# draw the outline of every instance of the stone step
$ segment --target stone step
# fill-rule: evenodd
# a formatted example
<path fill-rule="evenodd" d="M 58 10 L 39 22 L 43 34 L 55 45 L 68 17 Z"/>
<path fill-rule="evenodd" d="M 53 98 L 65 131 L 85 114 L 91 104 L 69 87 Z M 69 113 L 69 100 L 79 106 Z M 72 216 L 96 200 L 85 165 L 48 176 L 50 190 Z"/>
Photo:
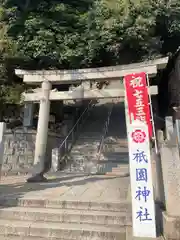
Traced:
<path fill-rule="evenodd" d="M 100 140 L 101 139 L 102 133 L 100 133 L 96 135 L 91 135 L 91 133 L 88 137 L 88 135 L 82 135 L 78 137 L 77 143 L 85 143 L 83 142 L 93 143 L 95 140 L 95 142 Z"/>
<path fill-rule="evenodd" d="M 93 154 L 93 155 L 97 153 L 97 147 L 92 148 L 91 146 L 91 148 L 89 147 L 90 148 L 85 149 L 87 148 L 82 149 L 84 148 L 80 149 L 78 149 L 76 148 L 71 151 L 71 152 L 74 157 L 79 156 L 87 155 L 88 156 Z"/>
<path fill-rule="evenodd" d="M 97 153 L 98 149 L 98 143 L 97 145 L 93 145 L 89 144 L 91 145 L 84 145 L 86 146 L 82 145 L 74 146 L 72 150 L 70 151 L 75 155 L 79 155 L 88 154 L 92 152 L 93 153 Z M 123 161 L 127 161 L 128 163 L 129 157 L 130 156 L 126 153 L 107 153 L 103 152 L 101 153 L 104 158 L 104 159 L 113 160 L 118 160 L 119 162 Z"/>
<path fill-rule="evenodd" d="M 61 209 L 39 208 L 35 208 L 15 207 L 11 207 L 9 208 L 4 208 L 0 209 L 0 213 L 1 219 L 13 220 L 30 221 L 56 222 L 65 223 L 94 224 L 112 226 L 125 226 L 126 217 L 126 213 L 122 212 L 99 211 L 77 210 Z"/>
<path fill-rule="evenodd" d="M 113 148 L 108 148 L 105 146 L 103 146 L 102 150 L 104 153 L 108 153 L 108 154 L 112 153 L 127 154 L 128 156 L 128 148 L 123 148 L 119 147 L 115 148 L 111 147 Z"/>
<path fill-rule="evenodd" d="M 99 124 L 96 123 L 96 122 L 92 125 L 83 129 L 81 130 L 83 130 L 80 135 L 80 137 L 82 136 L 86 136 L 86 135 L 90 137 L 93 136 L 96 136 L 102 132 L 104 124 L 104 121 Z M 92 132 L 92 135 L 91 134 Z"/>
<path fill-rule="evenodd" d="M 72 153 L 70 154 L 71 160 L 72 158 L 74 162 L 76 162 L 80 160 L 83 160 L 84 158 L 84 162 L 86 160 L 91 160 L 91 158 L 93 158 L 92 161 L 95 157 L 95 154 L 91 153 L 93 154 L 88 153 L 87 155 L 87 153 L 85 154 L 81 153 L 83 154 L 76 154 L 76 155 Z"/>
<path fill-rule="evenodd" d="M 13 197 L 13 194 L 6 194 L 6 196 L 0 198 L 0 205 L 2 208 L 5 207 L 12 207 L 16 206 L 23 207 L 44 208 L 63 209 L 87 210 L 96 211 L 102 211 L 121 212 L 125 212 L 130 208 L 131 210 L 131 204 L 125 200 L 123 200 L 116 202 L 105 202 L 92 201 L 66 200 L 62 200 L 53 198 L 52 200 L 48 199 L 31 198 L 25 197 L 27 198 L 23 198 Z"/>
<path fill-rule="evenodd" d="M 114 163 L 116 167 L 117 165 L 118 164 L 129 164 L 129 162 L 127 158 L 117 158 L 119 159 L 115 158 L 108 157 L 110 158 L 108 158 L 102 155 L 100 157 L 100 163 L 105 163 L 103 164 L 110 163 Z"/>
<path fill-rule="evenodd" d="M 79 154 L 77 153 L 71 152 L 70 154 L 71 158 L 75 159 L 73 160 L 83 159 L 87 158 L 91 160 L 91 158 L 97 158 L 97 151 L 90 151 L 92 152 L 88 151 L 90 152 L 80 152 Z"/>
<path fill-rule="evenodd" d="M 77 174 L 75 173 L 79 174 L 84 173 L 89 174 L 96 173 L 96 171 L 93 171 L 91 168 L 90 171 L 87 167 L 83 168 L 85 167 L 82 168 L 77 166 L 75 167 L 71 167 L 70 169 L 70 167 L 63 170 L 65 173 L 70 173 Z"/>
<path fill-rule="evenodd" d="M 82 136 L 83 137 L 78 137 L 77 142 L 76 140 L 76 144 L 93 144 L 94 142 L 94 144 L 99 142 L 100 138 L 101 140 L 101 134 L 100 136 L 96 136 L 92 137 L 94 136 L 89 137 L 85 136 L 84 137 Z"/>
<path fill-rule="evenodd" d="M 107 143 L 111 143 L 113 144 L 118 142 L 119 143 L 120 143 L 124 145 L 124 144 L 128 144 L 127 135 L 126 137 L 118 136 L 118 133 L 116 128 L 116 134 L 114 137 L 113 134 L 115 132 L 110 133 L 112 132 L 110 131 L 109 130 L 104 141 Z M 117 125 L 116 123 L 113 124 Z"/>
<path fill-rule="evenodd" d="M 89 144 L 91 145 L 78 145 L 74 146 L 74 147 L 71 152 L 77 153 L 81 153 L 81 151 L 86 152 L 86 151 L 91 149 L 94 150 L 96 149 L 97 150 L 98 145 L 97 144 L 95 145 Z"/>
<path fill-rule="evenodd" d="M 88 130 L 87 131 L 92 128 L 98 126 L 100 126 L 106 121 L 107 117 L 108 116 L 101 116 L 103 117 L 96 116 L 96 118 L 91 118 L 87 119 L 87 120 L 84 126 L 84 129 Z"/>
<path fill-rule="evenodd" d="M 106 172 L 105 175 L 110 176 L 111 176 L 118 177 L 116 176 L 121 177 L 125 177 L 129 176 L 129 173 L 127 172 Z"/>
<path fill-rule="evenodd" d="M 104 142 L 104 148 L 108 150 L 109 148 L 110 150 L 113 149 L 117 151 L 120 150 L 118 151 L 126 150 L 124 149 L 128 150 L 128 145 L 124 145 L 120 143 L 117 142 L 113 143 L 108 143 Z"/>
<path fill-rule="evenodd" d="M 85 139 L 87 138 L 83 139 L 78 138 L 76 142 L 76 145 L 95 145 L 99 144 L 100 140 L 100 138 L 96 139 L 98 138 L 90 139 Z"/>
<path fill-rule="evenodd" d="M 103 147 L 104 151 L 111 152 L 112 152 L 112 150 L 116 152 L 123 152 L 121 153 L 127 152 L 128 154 L 128 146 L 124 146 L 120 144 L 115 144 L 117 145 L 112 144 L 108 144 L 104 143 Z"/>
<path fill-rule="evenodd" d="M 112 170 L 108 172 L 106 172 L 106 175 L 113 176 L 123 176 L 121 177 L 125 176 L 129 176 L 130 172 L 129 174 L 129 167 L 127 166 L 128 167 L 124 167 L 120 166 L 122 167 L 112 168 Z"/>
<path fill-rule="evenodd" d="M 98 147 L 98 143 L 90 144 L 92 143 L 86 144 L 79 144 L 77 143 L 72 149 L 72 151 L 77 152 L 79 151 L 79 153 L 82 151 L 84 151 L 92 149 L 92 150 L 96 149 L 97 151 Z"/>
<path fill-rule="evenodd" d="M 72 149 L 71 153 L 75 155 L 74 156 L 84 155 L 84 154 L 88 155 L 92 154 L 97 153 L 97 147 L 93 146 L 95 147 L 90 146 L 88 147 L 86 147 L 82 148 L 84 147 L 80 148 L 81 147 L 77 148 L 77 147 L 73 149 Z"/>
<path fill-rule="evenodd" d="M 128 144 L 127 136 L 124 137 L 122 136 L 121 135 L 116 128 L 116 133 L 117 134 L 113 135 L 115 132 L 111 132 L 109 128 L 109 130 L 106 136 L 104 141 L 107 143 L 116 143 L 116 142 L 124 144 Z"/>
<path fill-rule="evenodd" d="M 42 222 L 23 221 L 1 220 L 0 218 L 0 235 L 9 236 L 9 235 L 20 236 L 24 236 L 41 237 L 55 239 L 60 237 L 69 240 L 79 240 L 77 239 L 85 240 L 89 239 L 104 240 L 104 239 L 109 240 L 125 240 L 126 232 L 125 227 L 111 227 L 94 225 L 82 224 L 67 224 L 47 222 L 46 223 Z"/>
<path fill-rule="evenodd" d="M 104 161 L 111 162 L 127 163 L 129 162 L 129 157 L 127 156 L 120 156 L 122 155 L 119 156 L 115 155 L 117 156 L 109 154 L 107 155 L 108 154 L 103 154 L 103 156 L 101 156 L 102 161 L 104 158 Z"/>
<path fill-rule="evenodd" d="M 40 237 L 24 236 L 14 236 L 10 235 L 8 236 L 4 236 L 0 235 L 0 239 L 3 240 L 52 240 L 52 238 L 50 237 L 47 238 L 46 236 L 46 238 Z M 66 240 L 68 239 L 57 238 L 53 238 L 53 240 Z"/>
<path fill-rule="evenodd" d="M 82 163 L 77 164 L 68 168 L 64 170 L 67 173 L 74 173 L 72 174 L 79 173 L 96 174 L 107 175 L 120 176 L 125 177 L 129 176 L 129 168 L 120 169 L 116 171 L 111 168 L 105 168 L 104 166 L 100 166 L 96 164 L 88 166 L 88 163 L 87 165 Z"/>
<path fill-rule="evenodd" d="M 129 158 L 128 152 L 103 152 L 104 155 L 112 157 L 120 157 L 123 158 L 121 157 L 125 158 Z"/>
<path fill-rule="evenodd" d="M 82 173 L 84 170 L 84 173 L 95 173 L 104 174 L 108 172 L 117 171 L 118 171 L 124 175 L 124 173 L 126 173 L 125 175 L 129 174 L 129 165 L 127 160 L 125 159 L 120 160 L 108 159 L 109 160 L 103 158 L 102 155 L 99 161 L 97 159 L 97 152 L 93 153 L 89 153 L 72 154 L 71 152 L 72 159 L 71 163 L 68 165 L 67 165 L 66 169 L 69 169 L 68 172 L 75 173 L 76 171 Z"/>
<path fill-rule="evenodd" d="M 119 166 L 116 168 L 112 168 L 112 172 L 121 172 L 123 170 L 128 170 L 130 168 L 126 167 L 123 168 Z"/>
<path fill-rule="evenodd" d="M 92 154 L 97 153 L 98 147 L 96 146 L 90 146 L 86 147 L 88 146 L 82 147 L 84 146 L 79 146 L 77 147 L 78 146 L 74 147 L 71 151 L 72 154 L 73 152 L 74 156 L 77 156 L 86 154 L 88 155 L 94 153 Z"/>
<path fill-rule="evenodd" d="M 85 158 L 83 159 L 87 158 L 91 160 L 91 158 L 97 158 L 97 151 L 90 151 L 92 152 L 88 151 L 90 152 L 82 152 L 78 154 L 78 153 L 71 152 L 70 156 L 71 154 L 71 157 L 75 160 L 82 159 Z"/>
<path fill-rule="evenodd" d="M 112 172 L 112 170 L 117 168 L 121 171 L 126 172 L 124 171 L 129 172 L 129 164 L 121 162 L 117 161 L 119 162 L 108 161 L 104 162 L 106 161 L 99 161 L 98 163 L 98 167 L 101 171 L 101 173 Z"/>
<path fill-rule="evenodd" d="M 99 164 L 105 164 L 111 167 L 117 167 L 118 164 L 123 165 L 128 165 L 129 163 L 129 161 L 127 160 L 121 159 L 107 158 L 104 159 L 104 157 L 101 157 L 99 162 L 101 163 Z"/>
<path fill-rule="evenodd" d="M 66 166 L 69 167 L 69 166 L 76 167 L 78 164 L 78 166 L 81 165 L 84 167 L 88 167 L 97 165 L 97 158 L 96 158 L 93 156 L 88 156 L 82 155 L 84 156 L 78 156 L 80 157 L 73 158 L 73 156 L 70 157 L 68 161 L 69 161 Z"/>
<path fill-rule="evenodd" d="M 96 136 L 102 132 L 103 130 L 103 128 L 105 120 L 103 122 L 99 124 L 95 123 L 94 124 L 94 125 L 89 126 L 82 128 L 82 132 L 81 132 L 80 136 L 86 136 L 86 135 L 90 137 L 91 137 L 91 132 L 93 137 L 94 135 Z"/>
<path fill-rule="evenodd" d="M 122 146 L 123 147 L 127 147 L 128 145 L 128 141 L 126 140 L 121 139 L 120 136 L 116 138 L 112 138 L 108 137 L 110 138 L 105 138 L 104 141 L 105 144 L 110 145 L 111 145 L 111 144 L 115 146 L 118 145 Z"/>

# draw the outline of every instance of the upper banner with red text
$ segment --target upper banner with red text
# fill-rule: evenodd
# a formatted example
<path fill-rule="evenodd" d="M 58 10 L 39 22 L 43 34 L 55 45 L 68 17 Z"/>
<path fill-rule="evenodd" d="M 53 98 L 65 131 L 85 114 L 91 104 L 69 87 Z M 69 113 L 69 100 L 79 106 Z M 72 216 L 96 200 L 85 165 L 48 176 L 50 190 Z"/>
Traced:
<path fill-rule="evenodd" d="M 124 78 L 125 84 L 127 103 L 128 107 L 128 111 L 130 123 L 134 120 L 139 120 L 146 123 L 148 126 L 149 132 L 149 136 L 152 137 L 152 129 L 151 116 L 149 102 L 148 90 L 146 77 L 146 73 L 142 72 L 140 73 L 130 74 L 125 76 Z"/>

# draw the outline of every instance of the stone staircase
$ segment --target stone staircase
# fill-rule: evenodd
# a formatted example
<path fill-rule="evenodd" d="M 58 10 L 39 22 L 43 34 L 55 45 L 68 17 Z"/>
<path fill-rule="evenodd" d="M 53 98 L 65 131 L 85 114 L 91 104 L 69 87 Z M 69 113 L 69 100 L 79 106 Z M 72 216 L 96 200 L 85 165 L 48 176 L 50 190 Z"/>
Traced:
<path fill-rule="evenodd" d="M 74 173 L 96 173 L 97 171 L 97 153 L 100 142 L 103 132 L 103 128 L 108 115 L 108 111 L 111 106 L 110 104 L 105 104 L 102 101 L 94 107 L 89 117 L 86 121 L 85 125 L 80 134 L 68 157 L 66 168 L 62 171 L 67 173 L 69 172 Z"/>
<path fill-rule="evenodd" d="M 128 175 L 129 173 L 129 163 L 128 148 L 128 144 L 126 134 L 125 116 L 124 109 L 124 104 L 122 103 L 118 103 L 114 104 L 112 112 L 108 129 L 108 132 L 104 140 L 104 142 L 101 154 L 100 161 L 98 162 L 99 168 L 100 169 L 102 173 L 104 173 L 108 175 L 115 175 L 119 176 L 124 175 Z"/>
<path fill-rule="evenodd" d="M 129 178 L 117 178 L 105 176 L 79 176 L 70 174 L 65 176 L 60 172 L 60 176 L 46 183 L 25 183 L 21 176 L 9 180 L 1 183 L 0 188 L 0 239 L 3 240 L 126 240 L 126 231 L 128 226 L 131 226 L 131 205 L 127 198 L 127 191 L 129 183 Z"/>
<path fill-rule="evenodd" d="M 129 166 L 128 147 L 126 135 L 125 115 L 124 111 L 124 107 L 123 103 L 114 103 L 104 104 L 101 99 L 99 104 L 92 110 L 91 114 L 87 120 L 84 127 L 81 132 L 79 136 L 68 157 L 66 168 L 62 171 L 68 173 L 97 173 L 102 174 L 123 176 L 129 174 Z M 100 144 L 103 134 L 103 129 L 108 117 L 108 112 L 112 107 L 112 112 L 110 116 L 110 120 L 108 128 L 108 132 L 104 140 L 101 152 L 99 158 L 98 147 Z"/>
<path fill-rule="evenodd" d="M 46 202 L 42 200 L 29 200 L 23 199 L 16 202 L 17 207 L 13 207 L 14 203 L 13 199 L 9 199 L 6 203 L 1 201 L 0 218 L 0 239 L 3 240 L 66 240 L 106 240 L 126 240 L 126 227 L 127 221 L 126 214 L 128 206 L 126 202 L 116 203 L 118 204 L 108 203 L 100 203 L 94 202 L 94 203 L 74 201 L 65 202 L 52 200 Z"/>

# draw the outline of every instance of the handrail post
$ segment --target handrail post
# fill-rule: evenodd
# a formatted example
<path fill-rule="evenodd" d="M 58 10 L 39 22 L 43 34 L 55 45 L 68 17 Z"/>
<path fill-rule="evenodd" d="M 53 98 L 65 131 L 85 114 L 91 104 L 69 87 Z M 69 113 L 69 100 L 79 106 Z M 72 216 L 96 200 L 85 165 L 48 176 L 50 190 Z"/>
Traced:
<path fill-rule="evenodd" d="M 67 147 L 68 143 L 67 145 L 67 140 L 65 140 L 65 153 L 66 153 L 68 146 Z"/>

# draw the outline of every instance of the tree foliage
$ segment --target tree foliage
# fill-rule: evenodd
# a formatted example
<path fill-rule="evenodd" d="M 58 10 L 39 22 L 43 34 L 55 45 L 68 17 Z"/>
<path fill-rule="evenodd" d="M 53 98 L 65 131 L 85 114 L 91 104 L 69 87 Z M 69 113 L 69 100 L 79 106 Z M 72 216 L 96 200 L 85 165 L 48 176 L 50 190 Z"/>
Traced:
<path fill-rule="evenodd" d="M 5 79 L 11 86 L 15 87 L 14 82 L 15 78 L 13 72 L 15 67 L 31 69 L 52 69 L 92 67 L 122 64 L 156 57 L 174 52 L 179 45 L 180 39 L 180 0 L 175 0 L 171 1 L 167 0 L 76 0 L 41 0 L 37 1 L 33 0 L 0 0 L 0 80 L 4 85 Z"/>

